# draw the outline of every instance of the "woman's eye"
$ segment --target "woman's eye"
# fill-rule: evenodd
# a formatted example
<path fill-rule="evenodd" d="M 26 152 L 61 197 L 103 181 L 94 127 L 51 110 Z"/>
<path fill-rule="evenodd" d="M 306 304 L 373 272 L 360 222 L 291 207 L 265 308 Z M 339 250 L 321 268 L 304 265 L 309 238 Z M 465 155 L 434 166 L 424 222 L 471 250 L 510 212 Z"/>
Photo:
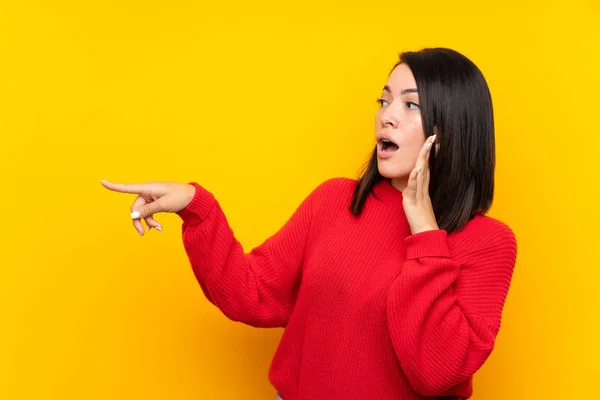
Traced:
<path fill-rule="evenodd" d="M 409 109 L 418 110 L 420 107 L 420 105 L 414 102 L 408 102 L 407 101 L 406 106 Z"/>
<path fill-rule="evenodd" d="M 377 99 L 378 104 L 379 103 L 381 107 L 389 105 L 389 103 L 385 100 L 381 98 L 379 99 Z"/>

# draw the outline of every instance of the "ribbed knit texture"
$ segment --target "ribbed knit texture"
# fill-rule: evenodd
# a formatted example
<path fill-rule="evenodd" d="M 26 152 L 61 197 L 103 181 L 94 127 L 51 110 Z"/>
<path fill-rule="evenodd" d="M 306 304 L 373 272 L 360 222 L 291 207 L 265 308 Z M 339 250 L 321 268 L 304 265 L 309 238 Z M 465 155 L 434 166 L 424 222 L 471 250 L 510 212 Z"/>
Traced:
<path fill-rule="evenodd" d="M 206 297 L 230 319 L 258 327 L 286 327 L 270 368 L 269 378 L 284 400 L 396 400 L 444 397 L 448 399 L 469 398 L 472 393 L 472 376 L 483 364 L 493 349 L 516 259 L 516 242 L 512 231 L 503 223 L 487 216 L 477 216 L 460 231 L 449 235 L 441 229 L 412 235 L 402 208 L 402 194 L 387 181 L 378 182 L 366 203 L 363 214 L 357 219 L 350 213 L 349 206 L 356 181 L 337 177 L 320 184 L 303 202 L 281 229 L 259 246 L 246 253 L 235 237 L 220 206 L 211 193 L 195 183 L 197 190 L 193 201 L 179 214 L 183 221 L 183 242 L 195 275 Z"/>

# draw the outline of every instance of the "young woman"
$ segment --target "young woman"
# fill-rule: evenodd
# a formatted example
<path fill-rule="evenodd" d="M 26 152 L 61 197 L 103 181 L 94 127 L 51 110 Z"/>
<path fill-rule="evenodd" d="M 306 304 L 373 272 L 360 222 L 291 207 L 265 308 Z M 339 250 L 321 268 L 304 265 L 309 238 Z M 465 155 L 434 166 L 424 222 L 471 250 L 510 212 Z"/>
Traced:
<path fill-rule="evenodd" d="M 150 228 L 161 228 L 152 215 L 163 212 L 178 213 L 183 222 L 183 241 L 195 275 L 207 299 L 231 319 L 257 327 L 286 327 L 270 368 L 269 379 L 284 400 L 413 399 L 433 398 L 464 399 L 472 395 L 472 375 L 483 365 L 493 349 L 516 259 L 516 241 L 512 230 L 503 223 L 485 215 L 492 202 L 494 186 L 495 148 L 492 102 L 486 81 L 477 67 L 464 56 L 450 49 L 437 48 L 403 53 L 390 74 L 379 101 L 381 107 L 376 116 L 376 147 L 362 177 L 358 181 L 342 178 L 327 180 L 311 193 L 279 231 L 246 254 L 227 223 L 225 215 L 212 194 L 196 183 L 161 183 L 127 184 L 102 183 L 109 190 L 139 195 L 132 205 L 133 225 L 143 235 L 142 218 Z"/>

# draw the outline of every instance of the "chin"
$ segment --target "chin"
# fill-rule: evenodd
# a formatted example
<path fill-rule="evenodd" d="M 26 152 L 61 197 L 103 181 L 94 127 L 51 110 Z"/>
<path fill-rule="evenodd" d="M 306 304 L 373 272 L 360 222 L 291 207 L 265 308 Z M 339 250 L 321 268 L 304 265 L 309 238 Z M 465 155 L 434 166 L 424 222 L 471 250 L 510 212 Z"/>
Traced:
<path fill-rule="evenodd" d="M 401 167 L 402 166 L 395 165 L 387 160 L 378 160 L 378 170 L 381 176 L 388 179 L 407 179 L 411 171 L 406 171 L 406 169 Z"/>

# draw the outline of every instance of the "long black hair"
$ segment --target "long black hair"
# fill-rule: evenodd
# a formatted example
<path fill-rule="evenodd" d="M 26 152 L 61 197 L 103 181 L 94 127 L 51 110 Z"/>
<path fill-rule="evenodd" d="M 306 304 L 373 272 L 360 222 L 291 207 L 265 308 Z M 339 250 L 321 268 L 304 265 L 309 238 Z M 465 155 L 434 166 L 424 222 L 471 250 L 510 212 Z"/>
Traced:
<path fill-rule="evenodd" d="M 429 192 L 439 228 L 449 233 L 460 229 L 476 215 L 486 213 L 492 205 L 494 191 L 495 141 L 492 99 L 486 80 L 477 66 L 465 56 L 453 50 L 444 48 L 429 48 L 418 51 L 400 53 L 400 59 L 393 68 L 404 63 L 409 67 L 415 78 L 420 102 L 423 126 L 426 137 L 436 134 L 436 143 L 440 146 L 439 151 L 430 151 L 430 179 Z M 377 153 L 375 148 L 355 189 L 350 209 L 354 215 L 359 216 L 374 185 L 384 177 L 378 172 Z"/>

